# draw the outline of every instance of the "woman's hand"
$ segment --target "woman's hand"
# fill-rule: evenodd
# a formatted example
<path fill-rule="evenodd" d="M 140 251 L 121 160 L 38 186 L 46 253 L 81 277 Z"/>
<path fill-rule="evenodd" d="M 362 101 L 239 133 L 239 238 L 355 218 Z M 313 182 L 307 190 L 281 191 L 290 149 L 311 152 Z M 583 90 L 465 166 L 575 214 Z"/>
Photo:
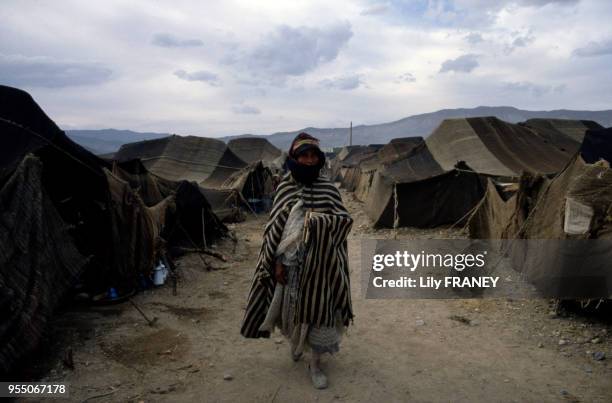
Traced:
<path fill-rule="evenodd" d="M 286 283 L 286 273 L 284 265 L 279 261 L 276 261 L 275 266 L 275 277 L 277 282 L 283 285 L 287 284 Z"/>

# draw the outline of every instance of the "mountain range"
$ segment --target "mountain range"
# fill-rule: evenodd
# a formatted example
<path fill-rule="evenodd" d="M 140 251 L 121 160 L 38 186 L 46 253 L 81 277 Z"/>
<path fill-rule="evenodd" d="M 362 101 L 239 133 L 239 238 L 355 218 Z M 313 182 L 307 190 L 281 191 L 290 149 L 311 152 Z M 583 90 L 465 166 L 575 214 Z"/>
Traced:
<path fill-rule="evenodd" d="M 370 125 L 359 125 L 353 127 L 353 144 L 384 144 L 397 137 L 421 136 L 426 138 L 444 119 L 453 118 L 487 116 L 493 116 L 508 122 L 515 123 L 534 118 L 565 119 L 580 120 L 592 120 L 605 127 L 612 127 L 612 110 L 592 111 L 568 110 L 564 109 L 548 111 L 529 111 L 506 106 L 494 107 L 481 106 L 474 108 L 445 109 L 434 112 L 410 116 L 399 120 L 387 123 Z M 122 144 L 131 142 L 168 136 L 168 133 L 142 133 L 123 130 L 107 129 L 103 130 L 71 130 L 65 131 L 73 140 L 99 154 L 115 152 Z M 286 150 L 297 133 L 305 131 L 321 140 L 322 147 L 337 147 L 347 145 L 349 128 L 320 128 L 308 127 L 297 131 L 279 132 L 268 135 L 259 135 L 245 134 L 219 138 L 225 141 L 235 138 L 247 136 L 256 137 L 265 137 L 278 148 Z"/>
<path fill-rule="evenodd" d="M 145 140 L 150 140 L 169 136 L 169 133 L 136 132 L 129 130 L 104 129 L 98 130 L 66 130 L 66 134 L 74 141 L 94 153 L 99 155 L 104 154 L 108 154 L 116 152 L 123 144 Z"/>

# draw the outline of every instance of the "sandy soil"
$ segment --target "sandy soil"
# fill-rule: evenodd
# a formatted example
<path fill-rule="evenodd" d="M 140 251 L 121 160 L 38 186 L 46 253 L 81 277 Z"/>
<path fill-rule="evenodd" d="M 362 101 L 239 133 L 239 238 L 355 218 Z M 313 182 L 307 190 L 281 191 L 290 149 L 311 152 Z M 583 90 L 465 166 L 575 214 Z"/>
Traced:
<path fill-rule="evenodd" d="M 176 296 L 169 285 L 140 294 L 133 299 L 149 316 L 158 318 L 155 326 L 150 326 L 129 303 L 64 312 L 55 319 L 49 341 L 52 368 L 42 379 L 71 383 L 72 401 L 226 401 L 231 402 L 254 401 L 483 401 L 532 402 L 555 401 L 612 402 L 611 324 L 583 316 L 551 315 L 548 301 L 472 300 L 366 300 L 360 295 L 359 268 L 359 242 L 362 237 L 390 237 L 391 231 L 370 231 L 360 205 L 345 193 L 344 197 L 356 220 L 349 244 L 352 275 L 355 321 L 343 341 L 340 353 L 325 360 L 324 367 L 331 381 L 328 390 L 318 391 L 311 387 L 304 361 L 295 363 L 290 359 L 287 342 L 278 335 L 266 340 L 246 340 L 239 335 L 239 328 L 266 217 L 253 218 L 234 226 L 239 242 L 220 245 L 218 249 L 230 257 L 230 262 L 211 261 L 218 270 L 205 271 L 199 256 L 193 253 L 180 259 L 181 278 Z M 454 230 L 400 230 L 400 237 L 460 237 Z M 607 355 L 604 360 L 596 361 L 591 355 L 599 350 Z M 68 369 L 63 358 L 71 354 L 75 369 Z"/>

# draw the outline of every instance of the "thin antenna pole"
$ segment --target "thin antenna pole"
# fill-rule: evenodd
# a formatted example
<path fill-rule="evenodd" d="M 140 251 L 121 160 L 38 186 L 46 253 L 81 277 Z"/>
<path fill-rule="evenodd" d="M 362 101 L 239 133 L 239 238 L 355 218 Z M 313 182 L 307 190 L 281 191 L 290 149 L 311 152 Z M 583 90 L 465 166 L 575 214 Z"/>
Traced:
<path fill-rule="evenodd" d="M 352 121 L 350 122 L 349 137 L 349 146 L 352 146 Z"/>

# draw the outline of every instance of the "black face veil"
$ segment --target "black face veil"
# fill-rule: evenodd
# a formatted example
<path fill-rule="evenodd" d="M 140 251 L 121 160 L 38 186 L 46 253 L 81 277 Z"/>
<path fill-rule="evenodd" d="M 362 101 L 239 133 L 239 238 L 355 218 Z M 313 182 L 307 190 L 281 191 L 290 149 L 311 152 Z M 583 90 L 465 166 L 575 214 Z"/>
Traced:
<path fill-rule="evenodd" d="M 301 164 L 295 159 L 291 157 L 287 157 L 287 166 L 295 180 L 303 184 L 310 185 L 318 178 L 321 170 L 325 164 L 325 155 L 318 149 L 319 160 L 318 164 L 314 165 L 307 165 Z"/>

